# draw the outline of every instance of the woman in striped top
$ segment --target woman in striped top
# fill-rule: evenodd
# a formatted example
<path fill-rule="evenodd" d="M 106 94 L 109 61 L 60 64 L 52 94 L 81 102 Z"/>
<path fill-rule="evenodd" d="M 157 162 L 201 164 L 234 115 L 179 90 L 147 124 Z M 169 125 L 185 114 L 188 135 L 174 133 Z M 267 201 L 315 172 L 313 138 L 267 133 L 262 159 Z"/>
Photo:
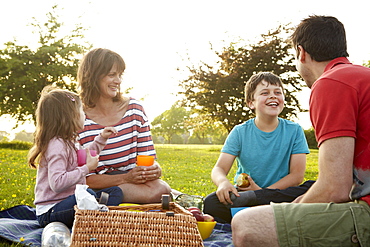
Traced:
<path fill-rule="evenodd" d="M 109 126 L 115 127 L 119 133 L 114 137 L 109 139 L 106 146 L 101 152 L 97 169 L 91 172 L 87 178 L 87 183 L 91 188 L 96 189 L 118 186 L 122 189 L 124 195 L 124 202 L 147 203 L 160 202 L 162 194 L 170 194 L 171 190 L 170 186 L 161 179 L 161 168 L 157 162 L 148 167 L 142 167 L 136 166 L 136 155 L 156 155 L 150 131 L 149 123 L 143 108 L 137 100 L 124 97 L 120 92 L 121 77 L 125 69 L 125 63 L 120 55 L 110 50 L 99 48 L 90 51 L 85 55 L 80 64 L 77 77 L 80 91 L 80 96 L 83 102 L 86 118 L 84 129 L 79 133 L 80 143 L 83 147 L 88 146 L 104 127 Z"/>

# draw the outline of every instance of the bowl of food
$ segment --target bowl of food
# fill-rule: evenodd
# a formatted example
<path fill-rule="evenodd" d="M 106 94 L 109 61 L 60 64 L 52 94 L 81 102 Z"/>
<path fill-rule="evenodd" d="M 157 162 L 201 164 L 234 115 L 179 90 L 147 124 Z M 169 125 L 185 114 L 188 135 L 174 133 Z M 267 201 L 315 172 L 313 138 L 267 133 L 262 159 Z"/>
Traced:
<path fill-rule="evenodd" d="M 204 214 L 199 208 L 195 207 L 191 207 L 187 208 L 188 211 L 193 214 L 193 215 L 197 221 L 197 223 L 198 229 L 203 240 L 209 237 L 210 237 L 211 234 L 217 222 L 215 220 L 214 222 L 214 217 L 208 214 Z"/>
<path fill-rule="evenodd" d="M 204 240 L 210 236 L 217 222 L 215 221 L 205 222 L 198 221 L 197 223 L 200 234 L 203 240 Z"/>

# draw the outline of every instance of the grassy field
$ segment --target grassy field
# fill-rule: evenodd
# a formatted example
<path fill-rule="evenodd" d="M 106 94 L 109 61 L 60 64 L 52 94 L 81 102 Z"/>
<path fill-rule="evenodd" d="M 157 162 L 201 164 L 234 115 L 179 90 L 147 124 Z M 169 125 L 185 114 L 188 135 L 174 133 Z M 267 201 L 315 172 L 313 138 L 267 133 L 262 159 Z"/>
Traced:
<path fill-rule="evenodd" d="M 221 145 L 156 145 L 158 160 L 163 170 L 163 175 L 162 179 L 169 183 L 171 187 L 184 193 L 195 195 L 205 196 L 214 191 L 216 188 L 210 179 L 210 173 L 220 153 Z M 22 150 L 0 149 L 0 209 L 2 210 L 16 205 L 23 204 L 33 206 L 34 195 L 33 191 L 35 183 L 36 174 L 36 170 L 28 168 L 26 161 L 27 151 Z M 316 180 L 318 171 L 317 166 L 318 150 L 310 150 L 311 152 L 307 157 L 307 166 L 305 178 L 307 180 L 311 179 Z M 236 167 L 235 164 L 228 178 L 232 180 Z M 15 245 L 5 245 L 0 240 L 0 246 L 17 246 Z"/>

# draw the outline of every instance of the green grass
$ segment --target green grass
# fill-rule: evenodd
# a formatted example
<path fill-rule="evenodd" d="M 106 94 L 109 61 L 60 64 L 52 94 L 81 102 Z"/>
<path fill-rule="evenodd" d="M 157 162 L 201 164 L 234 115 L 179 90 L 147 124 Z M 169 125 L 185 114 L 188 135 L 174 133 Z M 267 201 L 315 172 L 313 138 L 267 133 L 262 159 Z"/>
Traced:
<path fill-rule="evenodd" d="M 156 147 L 158 159 L 163 171 L 162 179 L 168 183 L 173 188 L 187 194 L 205 196 L 217 189 L 210 179 L 210 173 L 220 153 L 221 145 L 173 145 L 157 144 Z M 23 204 L 33 206 L 34 194 L 33 190 L 35 184 L 36 170 L 28 168 L 26 161 L 27 151 L 23 150 L 0 149 L 0 209 L 3 210 L 16 205 Z M 305 180 L 316 180 L 318 172 L 317 164 L 318 154 L 318 150 L 310 150 L 311 152 L 307 157 L 307 167 L 305 176 Z M 235 164 L 229 174 L 230 181 L 232 181 L 236 168 Z M 0 240 L 0 246 L 18 246 L 15 244 L 10 245 L 6 242 Z"/>

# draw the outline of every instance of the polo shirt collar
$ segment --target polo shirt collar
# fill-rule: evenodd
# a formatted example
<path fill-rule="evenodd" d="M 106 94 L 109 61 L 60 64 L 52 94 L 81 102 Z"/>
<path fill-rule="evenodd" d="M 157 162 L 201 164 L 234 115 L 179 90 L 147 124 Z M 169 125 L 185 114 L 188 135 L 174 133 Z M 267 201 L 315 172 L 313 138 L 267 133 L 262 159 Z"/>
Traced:
<path fill-rule="evenodd" d="M 345 57 L 340 57 L 336 58 L 330 61 L 326 66 L 324 72 L 325 72 L 335 67 L 336 65 L 341 64 L 351 64 L 351 62 Z"/>

